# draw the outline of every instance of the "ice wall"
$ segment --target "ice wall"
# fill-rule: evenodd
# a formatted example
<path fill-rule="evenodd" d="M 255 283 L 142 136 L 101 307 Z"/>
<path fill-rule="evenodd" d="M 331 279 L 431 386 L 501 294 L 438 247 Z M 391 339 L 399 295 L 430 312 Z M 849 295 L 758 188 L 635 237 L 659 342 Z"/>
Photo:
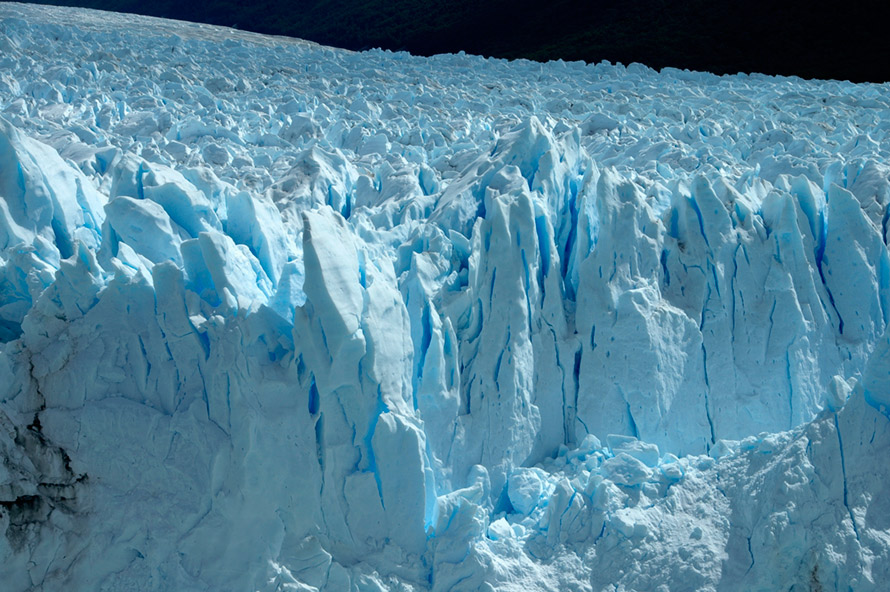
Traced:
<path fill-rule="evenodd" d="M 771 589 L 774 585 L 875 590 L 888 577 L 890 529 L 880 491 L 888 476 L 878 459 L 888 447 L 888 261 L 886 221 L 890 187 L 886 88 L 760 77 L 727 77 L 621 66 L 487 61 L 463 55 L 423 59 L 380 52 L 356 54 L 203 26 L 81 11 L 0 4 L 0 426 L 0 578 L 10 589 L 405 590 Z"/>

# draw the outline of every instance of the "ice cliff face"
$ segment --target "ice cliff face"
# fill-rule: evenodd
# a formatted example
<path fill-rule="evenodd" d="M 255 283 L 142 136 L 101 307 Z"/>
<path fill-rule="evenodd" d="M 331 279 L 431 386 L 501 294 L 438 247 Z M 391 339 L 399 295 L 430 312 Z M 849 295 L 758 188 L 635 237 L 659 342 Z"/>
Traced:
<path fill-rule="evenodd" d="M 359 54 L 210 27 L 77 10 L 0 3 L 0 533 L 0 577 L 4 590 L 834 590 L 879 590 L 890 577 L 890 466 L 883 459 L 890 448 L 890 268 L 887 221 L 890 198 L 890 94 L 887 87 L 749 76 L 725 77 L 623 66 L 489 61 L 462 55 L 424 59 L 378 51 Z"/>

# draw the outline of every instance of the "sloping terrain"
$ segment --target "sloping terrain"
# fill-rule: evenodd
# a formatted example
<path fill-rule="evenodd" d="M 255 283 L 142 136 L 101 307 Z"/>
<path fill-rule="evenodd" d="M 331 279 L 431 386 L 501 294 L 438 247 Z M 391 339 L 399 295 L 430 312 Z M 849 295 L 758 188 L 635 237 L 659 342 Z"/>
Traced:
<path fill-rule="evenodd" d="M 248 3 L 226 0 L 205 0 L 195 3 L 172 0 L 38 0 L 40 4 L 74 6 L 228 26 L 259 33 L 291 36 L 353 50 L 380 48 L 422 55 L 460 52 L 507 59 L 608 61 L 626 64 L 637 62 L 657 69 L 673 67 L 727 74 L 754 72 L 859 82 L 890 81 L 890 44 L 880 17 L 884 4 L 871 0 L 857 0 L 816 6 L 804 0 L 749 0 L 743 3 L 702 0 L 671 2 L 664 0 L 551 0 L 545 4 L 529 0 L 255 0 Z"/>

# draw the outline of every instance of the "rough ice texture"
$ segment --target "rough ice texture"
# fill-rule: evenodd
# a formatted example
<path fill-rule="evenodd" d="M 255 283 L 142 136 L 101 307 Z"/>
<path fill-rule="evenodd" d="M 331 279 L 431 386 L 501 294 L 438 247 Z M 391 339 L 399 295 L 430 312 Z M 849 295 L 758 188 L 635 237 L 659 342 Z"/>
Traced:
<path fill-rule="evenodd" d="M 420 58 L 378 51 L 354 53 L 218 28 L 87 11 L 0 3 L 0 579 L 4 590 L 112 590 L 880 590 L 890 578 L 890 464 L 890 376 L 888 220 L 889 87 L 757 76 L 730 77 L 606 64 L 505 62 L 460 55 Z"/>

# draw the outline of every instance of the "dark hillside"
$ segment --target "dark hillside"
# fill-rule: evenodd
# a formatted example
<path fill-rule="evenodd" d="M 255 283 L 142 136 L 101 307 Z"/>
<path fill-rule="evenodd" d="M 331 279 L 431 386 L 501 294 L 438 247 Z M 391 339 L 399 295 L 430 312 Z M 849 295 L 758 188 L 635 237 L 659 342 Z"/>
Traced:
<path fill-rule="evenodd" d="M 386 48 L 426 55 L 461 51 L 504 58 L 554 59 L 643 63 L 656 69 L 668 66 L 724 73 L 751 72 L 881 82 L 890 80 L 890 39 L 877 2 L 843 2 L 825 6 L 801 0 L 781 2 L 758 0 L 743 2 L 644 0 L 362 0 L 255 0 L 247 4 L 231 0 L 188 2 L 177 0 L 41 0 L 37 3 L 81 6 L 231 26 L 246 30 L 299 37 L 347 49 Z"/>

